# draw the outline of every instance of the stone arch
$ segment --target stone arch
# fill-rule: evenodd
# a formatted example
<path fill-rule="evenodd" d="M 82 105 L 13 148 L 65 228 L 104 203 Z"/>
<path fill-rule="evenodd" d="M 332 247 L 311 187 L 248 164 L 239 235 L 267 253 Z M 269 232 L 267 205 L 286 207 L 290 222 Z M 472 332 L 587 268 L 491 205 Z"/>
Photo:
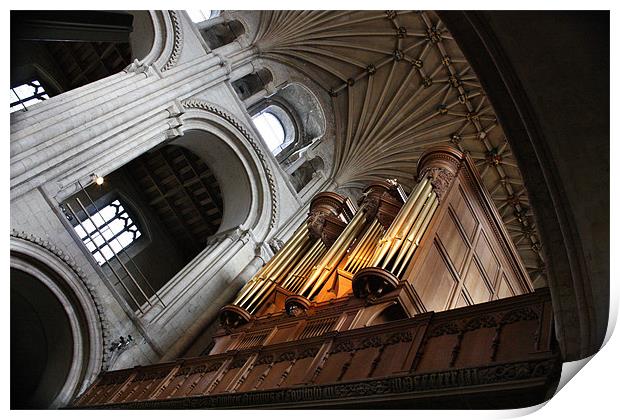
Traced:
<path fill-rule="evenodd" d="M 132 47 L 139 47 L 140 52 L 149 51 L 146 55 L 141 58 L 135 58 L 133 63 L 129 66 L 128 70 L 141 70 L 146 66 L 152 65 L 157 71 L 166 72 L 175 66 L 181 54 L 183 45 L 183 32 L 181 18 L 177 11 L 171 10 L 169 11 L 149 11 L 150 21 L 143 15 L 134 12 L 134 17 L 138 17 L 141 29 L 146 30 L 144 38 L 135 37 L 132 41 Z M 149 41 L 153 41 L 148 48 Z"/>
<path fill-rule="evenodd" d="M 49 312 L 59 321 L 58 329 L 64 329 L 63 340 L 53 343 L 54 349 L 64 348 L 71 353 L 71 357 L 60 360 L 58 351 L 50 352 L 49 347 L 43 355 L 46 359 L 51 356 L 50 364 L 46 361 L 31 401 L 38 408 L 56 408 L 64 406 L 81 393 L 96 377 L 105 366 L 107 344 L 105 339 L 104 322 L 97 302 L 85 280 L 83 274 L 65 254 L 52 245 L 32 236 L 13 231 L 11 235 L 10 250 L 11 283 L 13 288 L 25 299 L 35 299 L 38 306 L 50 308 Z M 42 329 L 48 328 L 42 323 Z"/>
<path fill-rule="evenodd" d="M 188 148 L 210 166 L 220 186 L 224 203 L 223 216 L 220 231 L 224 231 L 238 227 L 242 229 L 252 229 L 255 235 L 266 237 L 269 231 L 276 226 L 278 213 L 278 196 L 274 177 L 266 157 L 247 128 L 223 110 L 204 101 L 191 99 L 183 102 L 185 112 L 181 118 L 183 119 L 184 135 L 172 143 Z"/>

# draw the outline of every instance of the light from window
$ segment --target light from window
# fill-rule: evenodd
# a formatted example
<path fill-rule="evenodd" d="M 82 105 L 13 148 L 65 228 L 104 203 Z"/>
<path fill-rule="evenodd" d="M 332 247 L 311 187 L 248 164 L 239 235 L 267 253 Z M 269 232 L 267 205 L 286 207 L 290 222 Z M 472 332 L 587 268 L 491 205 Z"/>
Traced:
<path fill-rule="evenodd" d="M 27 110 L 29 106 L 33 105 L 49 98 L 41 84 L 37 79 L 32 81 L 10 89 L 10 112 L 12 113 L 21 110 Z"/>
<path fill-rule="evenodd" d="M 114 256 L 114 252 L 118 254 L 122 250 L 126 248 L 134 241 L 141 236 L 141 233 L 121 204 L 119 200 L 115 200 L 95 214 L 73 227 L 81 239 L 100 265 L 102 265 Z"/>
<path fill-rule="evenodd" d="M 275 115 L 269 112 L 262 112 L 252 118 L 253 122 L 272 153 L 280 146 L 281 146 L 285 139 L 285 133 L 283 125 Z"/>
<path fill-rule="evenodd" d="M 199 23 L 210 19 L 219 16 L 220 12 L 219 10 L 186 10 L 191 20 L 195 23 Z"/>

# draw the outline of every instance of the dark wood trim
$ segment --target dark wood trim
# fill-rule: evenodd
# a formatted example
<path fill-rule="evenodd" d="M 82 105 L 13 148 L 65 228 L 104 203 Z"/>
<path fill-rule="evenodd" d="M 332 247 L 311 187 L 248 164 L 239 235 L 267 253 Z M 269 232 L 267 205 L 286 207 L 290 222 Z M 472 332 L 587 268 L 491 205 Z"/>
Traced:
<path fill-rule="evenodd" d="M 570 361 L 590 356 L 598 350 L 602 344 L 603 337 L 597 337 L 597 321 L 594 316 L 590 284 L 592 280 L 585 265 L 585 259 L 574 217 L 555 163 L 549 150 L 542 130 L 527 95 L 513 67 L 488 23 L 479 12 L 465 11 L 443 11 L 438 14 L 450 31 L 477 75 L 499 119 L 523 176 L 541 236 L 548 273 L 548 280 L 556 316 L 558 338 L 565 360 Z M 577 319 L 577 323 L 569 321 Z"/>

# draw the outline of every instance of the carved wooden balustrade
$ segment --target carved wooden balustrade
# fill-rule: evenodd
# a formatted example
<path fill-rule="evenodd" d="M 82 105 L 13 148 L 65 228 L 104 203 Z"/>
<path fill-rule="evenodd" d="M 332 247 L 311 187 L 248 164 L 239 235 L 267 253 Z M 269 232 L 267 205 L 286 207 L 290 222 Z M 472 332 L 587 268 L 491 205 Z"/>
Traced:
<path fill-rule="evenodd" d="M 547 288 L 532 293 L 437 313 L 429 312 L 406 319 L 362 328 L 348 329 L 344 316 L 334 313 L 305 320 L 293 318 L 295 334 L 287 333 L 289 341 L 277 339 L 280 322 L 261 330 L 256 327 L 239 341 L 234 349 L 218 354 L 143 367 L 103 373 L 72 407 L 163 408 L 271 407 L 346 407 L 350 402 L 355 407 L 420 407 L 431 408 L 493 406 L 504 407 L 538 403 L 549 397 L 559 376 L 560 362 L 554 339 L 551 301 Z"/>

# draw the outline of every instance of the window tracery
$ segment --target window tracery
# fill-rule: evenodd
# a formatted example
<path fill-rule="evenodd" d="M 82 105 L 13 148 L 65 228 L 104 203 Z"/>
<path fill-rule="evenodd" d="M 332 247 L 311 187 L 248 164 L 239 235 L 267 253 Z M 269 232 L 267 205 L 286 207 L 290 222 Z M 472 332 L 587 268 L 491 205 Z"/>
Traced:
<path fill-rule="evenodd" d="M 100 210 L 90 216 L 84 216 L 86 218 L 73 227 L 84 244 L 93 255 L 100 266 L 104 264 L 112 258 L 116 252 L 117 254 L 128 247 L 142 235 L 140 231 L 120 201 L 116 199 Z"/>
<path fill-rule="evenodd" d="M 38 80 L 35 79 L 10 89 L 10 111 L 11 113 L 22 110 L 27 111 L 29 106 L 33 105 L 49 98 L 49 97 L 44 88 Z"/>

